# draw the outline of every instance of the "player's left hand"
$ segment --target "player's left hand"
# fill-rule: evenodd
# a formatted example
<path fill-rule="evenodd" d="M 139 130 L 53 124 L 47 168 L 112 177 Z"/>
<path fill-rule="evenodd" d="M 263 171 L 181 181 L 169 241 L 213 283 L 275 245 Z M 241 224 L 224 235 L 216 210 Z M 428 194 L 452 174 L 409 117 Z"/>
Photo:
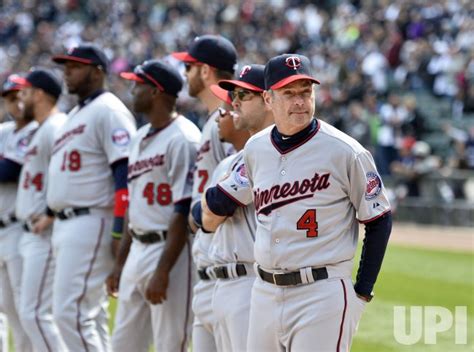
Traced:
<path fill-rule="evenodd" d="M 46 230 L 52 225 L 54 221 L 54 217 L 51 217 L 47 215 L 40 215 L 40 216 L 35 219 L 34 218 L 32 232 L 36 234 L 40 234 L 44 232 Z"/>
<path fill-rule="evenodd" d="M 166 299 L 166 293 L 168 285 L 169 279 L 169 274 L 165 272 L 159 271 L 155 271 L 148 283 L 145 294 L 145 298 L 152 304 L 159 304 L 163 303 Z"/>

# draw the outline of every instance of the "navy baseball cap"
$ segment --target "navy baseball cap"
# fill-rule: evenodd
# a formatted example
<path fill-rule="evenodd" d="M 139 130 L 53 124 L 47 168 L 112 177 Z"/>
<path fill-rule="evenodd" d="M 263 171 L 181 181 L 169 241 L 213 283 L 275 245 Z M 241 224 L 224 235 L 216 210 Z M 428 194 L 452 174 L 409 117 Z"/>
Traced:
<path fill-rule="evenodd" d="M 311 64 L 309 60 L 306 56 L 295 54 L 284 54 L 272 58 L 266 63 L 264 72 L 265 78 L 265 86 L 267 90 L 272 89 L 279 89 L 292 82 L 303 79 L 311 80 L 313 83 L 320 84 L 320 82 L 312 76 Z"/>
<path fill-rule="evenodd" d="M 16 74 L 12 74 L 7 77 L 7 78 L 3 83 L 1 89 L 1 96 L 4 97 L 11 92 L 16 91 L 22 90 L 22 86 L 15 82 L 14 79 L 18 77 L 21 77 Z"/>
<path fill-rule="evenodd" d="M 183 81 L 179 72 L 168 64 L 158 60 L 149 60 L 140 65 L 136 66 L 133 72 L 124 72 L 120 73 L 121 77 L 128 80 L 132 80 L 141 83 L 149 84 L 170 95 L 177 97 L 179 92 L 183 86 Z"/>
<path fill-rule="evenodd" d="M 236 80 L 221 80 L 217 83 L 220 87 L 228 91 L 233 91 L 236 87 L 240 87 L 252 91 L 259 92 L 263 92 L 265 88 L 264 72 L 265 66 L 263 65 L 252 64 L 254 65 L 246 65 L 242 67 L 238 76 Z"/>
<path fill-rule="evenodd" d="M 26 77 L 17 76 L 13 78 L 12 77 L 12 81 L 18 84 L 21 88 L 32 87 L 42 89 L 43 91 L 57 99 L 61 95 L 62 89 L 62 81 L 51 71 L 46 69 L 38 68 L 37 69 L 33 69 L 28 73 Z"/>
<path fill-rule="evenodd" d="M 210 87 L 211 92 L 218 98 L 224 102 L 230 105 L 232 104 L 232 99 L 230 95 L 230 92 L 222 88 L 218 85 L 216 84 L 212 84 Z"/>
<path fill-rule="evenodd" d="M 105 72 L 107 72 L 109 61 L 106 56 L 104 52 L 94 44 L 83 44 L 76 47 L 73 47 L 68 50 L 66 54 L 62 55 L 56 55 L 52 57 L 53 61 L 59 64 L 63 64 L 69 61 L 73 61 L 96 66 L 100 68 Z"/>
<path fill-rule="evenodd" d="M 181 61 L 189 63 L 198 63 L 198 62 L 207 64 L 215 68 L 234 73 L 237 62 L 237 51 L 233 44 L 227 39 L 219 35 L 203 35 L 195 38 L 191 44 L 187 52 L 176 52 L 172 53 L 172 56 Z"/>

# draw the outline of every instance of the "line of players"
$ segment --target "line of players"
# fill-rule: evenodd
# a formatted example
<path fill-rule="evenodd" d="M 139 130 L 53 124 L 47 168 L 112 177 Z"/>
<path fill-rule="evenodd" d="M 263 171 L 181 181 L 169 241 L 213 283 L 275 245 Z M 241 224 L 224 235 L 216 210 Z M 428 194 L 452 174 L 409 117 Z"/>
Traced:
<path fill-rule="evenodd" d="M 232 43 L 220 36 L 205 35 L 194 39 L 187 52 L 172 54 L 185 63 L 189 94 L 201 101 L 209 113 L 202 131 L 176 112 L 176 99 L 183 85 L 180 73 L 161 60 L 146 61 L 131 72 L 122 72 L 121 78 L 132 81 L 133 110 L 144 115 L 149 123 L 136 131 L 133 116 L 118 98 L 104 89 L 109 60 L 95 45 L 82 45 L 52 59 L 64 67 L 64 79 L 69 93 L 77 95 L 80 102 L 66 115 L 59 112 L 55 104 L 61 93 L 62 81 L 49 70 L 34 68 L 26 77 L 10 76 L 3 87 L 2 94 L 13 121 L 0 126 L 0 198 L 0 227 L 2 291 L 1 309 L 7 314 L 14 337 L 16 351 L 147 351 L 151 343 L 160 351 L 186 351 L 191 335 L 193 351 L 247 351 L 251 291 L 260 269 L 254 270 L 254 247 L 257 219 L 242 149 L 249 138 L 274 123 L 272 111 L 264 100 L 265 66 L 252 64 L 242 67 L 234 79 L 238 53 Z M 317 82 L 309 75 L 298 74 L 303 56 L 288 55 L 276 58 L 291 69 L 280 81 L 288 84 L 300 78 Z M 336 344 L 348 347 L 364 305 L 360 299 L 356 313 L 344 308 L 344 315 L 352 316 Z M 119 298 L 114 331 L 109 341 L 106 291 L 111 296 Z M 379 200 L 380 214 L 387 212 L 388 205 Z M 270 344 L 262 344 L 259 349 L 275 350 Z M 190 237 L 189 226 L 195 235 Z"/>

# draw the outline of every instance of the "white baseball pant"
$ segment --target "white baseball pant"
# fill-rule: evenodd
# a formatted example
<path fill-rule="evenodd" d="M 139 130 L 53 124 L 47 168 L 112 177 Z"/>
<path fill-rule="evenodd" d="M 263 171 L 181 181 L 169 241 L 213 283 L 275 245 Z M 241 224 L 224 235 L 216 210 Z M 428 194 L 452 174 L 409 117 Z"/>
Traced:
<path fill-rule="evenodd" d="M 197 284 L 194 286 L 192 307 L 194 314 L 194 318 L 192 334 L 192 338 L 193 352 L 217 352 L 215 337 L 215 320 L 212 308 L 212 298 L 216 280 L 199 280 Z"/>
<path fill-rule="evenodd" d="M 19 245 L 23 232 L 22 226 L 18 223 L 16 223 L 0 230 L 0 310 L 6 314 L 12 333 L 16 352 L 28 352 L 32 350 L 32 347 L 28 337 L 20 321 L 18 312 L 20 301 L 20 292 L 22 268 L 22 259 L 19 252 Z"/>
<path fill-rule="evenodd" d="M 56 267 L 53 284 L 53 315 L 67 348 L 71 351 L 110 351 L 110 343 L 108 334 L 107 317 L 108 298 L 105 289 L 105 281 L 113 267 L 113 259 L 111 249 L 111 233 L 113 217 L 112 210 L 96 209 L 91 209 L 91 214 L 78 216 L 65 220 L 56 219 L 54 223 L 52 242 L 56 263 Z"/>
<path fill-rule="evenodd" d="M 366 303 L 357 297 L 350 278 L 331 278 L 314 282 L 306 285 L 281 287 L 263 281 L 257 277 L 252 291 L 248 343 L 247 352 L 272 352 L 281 351 L 304 352 L 349 351 L 352 339 Z"/>
<path fill-rule="evenodd" d="M 156 351 L 179 352 L 187 351 L 191 330 L 192 314 L 191 309 L 192 273 L 193 269 L 189 242 L 184 248 L 170 273 L 166 301 L 161 304 L 154 305 L 148 302 L 145 297 L 146 288 L 156 268 L 162 253 L 164 243 L 144 244 L 134 239 L 120 279 L 118 308 L 115 320 L 115 329 L 112 336 L 112 346 L 114 352 L 147 352 L 152 341 Z"/>
<path fill-rule="evenodd" d="M 21 322 L 32 343 L 35 347 L 35 351 L 44 351 L 48 352 L 57 351 L 65 351 L 66 347 L 59 332 L 58 328 L 53 319 L 52 310 L 52 289 L 55 266 L 51 241 L 52 230 L 51 229 L 42 234 L 34 234 L 29 232 L 25 232 L 20 243 L 20 251 L 23 261 L 23 268 L 21 284 L 20 307 L 19 313 Z"/>
<path fill-rule="evenodd" d="M 250 297 L 255 278 L 253 271 L 249 275 L 233 279 L 218 279 L 214 291 L 212 303 L 216 323 L 215 334 L 217 349 L 218 351 L 239 352 L 246 352 L 248 330 L 250 307 Z"/>

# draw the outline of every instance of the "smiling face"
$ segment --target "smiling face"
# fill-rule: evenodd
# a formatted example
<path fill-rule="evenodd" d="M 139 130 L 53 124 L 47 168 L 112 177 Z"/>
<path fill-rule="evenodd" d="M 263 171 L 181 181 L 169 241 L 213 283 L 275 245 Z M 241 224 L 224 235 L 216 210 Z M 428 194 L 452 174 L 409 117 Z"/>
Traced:
<path fill-rule="evenodd" d="M 232 107 L 226 103 L 222 103 L 221 107 L 219 109 L 219 113 L 217 114 L 216 121 L 218 125 L 218 132 L 220 140 L 224 142 L 231 142 L 233 134 L 235 133 L 235 129 L 233 123 L 233 119 L 231 111 L 232 111 Z"/>
<path fill-rule="evenodd" d="M 315 111 L 315 96 L 313 84 L 310 80 L 302 79 L 293 82 L 279 89 L 272 91 L 266 91 L 264 94 L 265 103 L 272 109 L 275 119 L 275 123 L 279 132 L 286 135 L 292 135 L 304 129 L 312 121 Z"/>

